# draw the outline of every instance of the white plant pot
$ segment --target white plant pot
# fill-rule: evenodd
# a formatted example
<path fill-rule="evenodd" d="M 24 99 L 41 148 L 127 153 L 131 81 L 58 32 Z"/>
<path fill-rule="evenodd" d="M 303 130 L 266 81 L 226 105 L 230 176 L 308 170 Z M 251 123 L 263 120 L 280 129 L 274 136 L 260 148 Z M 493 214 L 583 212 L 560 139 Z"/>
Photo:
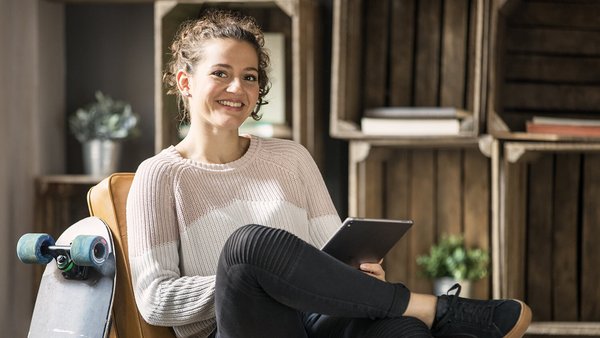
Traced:
<path fill-rule="evenodd" d="M 471 292 L 471 281 L 464 280 L 458 281 L 453 278 L 449 277 L 443 277 L 434 280 L 433 283 L 434 290 L 434 294 L 439 296 L 447 293 L 447 292 L 455 283 L 459 283 L 461 286 L 461 290 L 460 297 L 470 298 Z"/>
<path fill-rule="evenodd" d="M 94 139 L 82 143 L 83 150 L 84 174 L 95 176 L 107 176 L 117 171 L 121 150 L 121 143 L 113 140 L 109 140 Z"/>

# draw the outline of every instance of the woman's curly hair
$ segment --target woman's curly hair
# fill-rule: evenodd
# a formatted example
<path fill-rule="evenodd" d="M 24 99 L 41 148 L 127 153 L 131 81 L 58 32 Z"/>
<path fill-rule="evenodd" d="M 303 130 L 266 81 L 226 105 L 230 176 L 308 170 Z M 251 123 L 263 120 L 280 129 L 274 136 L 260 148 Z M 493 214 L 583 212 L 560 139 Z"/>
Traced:
<path fill-rule="evenodd" d="M 180 27 L 171 46 L 171 59 L 163 76 L 163 81 L 167 88 L 167 94 L 177 95 L 179 104 L 183 104 L 183 120 L 189 120 L 189 109 L 187 100 L 182 97 L 178 89 L 176 75 L 179 70 L 183 70 L 190 74 L 194 74 L 194 66 L 202 59 L 203 43 L 208 40 L 218 38 L 228 38 L 248 42 L 255 48 L 258 58 L 258 72 L 259 94 L 257 104 L 251 115 L 254 120 L 258 120 L 262 117 L 258 113 L 262 105 L 267 104 L 265 97 L 269 91 L 270 87 L 267 71 L 270 65 L 269 56 L 264 46 L 264 34 L 254 18 L 230 11 L 213 9 L 206 12 L 201 18 L 184 22 Z"/>

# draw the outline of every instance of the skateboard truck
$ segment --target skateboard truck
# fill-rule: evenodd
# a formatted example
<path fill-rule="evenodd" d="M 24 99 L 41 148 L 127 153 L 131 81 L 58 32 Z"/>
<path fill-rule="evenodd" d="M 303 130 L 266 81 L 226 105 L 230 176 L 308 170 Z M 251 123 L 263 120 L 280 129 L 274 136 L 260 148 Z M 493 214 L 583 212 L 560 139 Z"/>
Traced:
<path fill-rule="evenodd" d="M 84 280 L 88 278 L 89 268 L 86 266 L 79 266 L 75 264 L 71 258 L 70 253 L 70 247 L 66 246 L 49 246 L 47 250 L 56 254 L 55 258 L 58 269 L 61 270 L 63 277 L 67 279 Z"/>
<path fill-rule="evenodd" d="M 84 280 L 88 278 L 90 267 L 98 269 L 104 264 L 108 255 L 107 242 L 102 236 L 86 235 L 80 235 L 74 238 L 71 245 L 56 245 L 54 240 L 49 234 L 30 233 L 22 236 L 17 245 L 17 255 L 22 262 L 30 264 L 48 264 L 52 259 L 56 260 L 57 267 L 61 272 L 64 278 L 69 279 Z"/>

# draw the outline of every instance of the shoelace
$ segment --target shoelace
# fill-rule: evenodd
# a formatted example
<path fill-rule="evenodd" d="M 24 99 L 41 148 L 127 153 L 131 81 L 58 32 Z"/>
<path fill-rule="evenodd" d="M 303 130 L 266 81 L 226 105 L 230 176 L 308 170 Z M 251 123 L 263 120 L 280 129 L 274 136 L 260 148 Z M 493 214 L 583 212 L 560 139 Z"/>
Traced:
<path fill-rule="evenodd" d="M 452 286 L 447 292 L 449 299 L 449 309 L 454 309 L 451 315 L 459 321 L 488 326 L 492 324 L 493 314 L 494 307 L 488 302 L 481 302 L 464 299 L 459 301 L 459 297 L 461 290 L 461 286 L 457 283 Z M 450 291 L 457 290 L 454 295 L 450 295 Z"/>

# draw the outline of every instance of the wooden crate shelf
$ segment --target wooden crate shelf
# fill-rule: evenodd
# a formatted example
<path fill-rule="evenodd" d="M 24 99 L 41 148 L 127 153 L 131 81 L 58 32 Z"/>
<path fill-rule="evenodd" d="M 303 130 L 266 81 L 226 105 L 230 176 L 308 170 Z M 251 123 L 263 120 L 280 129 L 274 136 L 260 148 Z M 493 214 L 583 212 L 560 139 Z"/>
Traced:
<path fill-rule="evenodd" d="M 597 202 L 600 198 L 600 178 L 597 168 L 600 163 L 600 144 L 590 144 L 555 142 L 520 142 L 495 140 L 492 153 L 492 209 L 493 293 L 496 298 L 520 298 L 528 302 L 534 312 L 534 321 L 530 333 L 562 335 L 593 335 L 600 326 L 600 313 L 596 305 L 600 300 L 600 293 L 596 283 L 600 277 L 596 270 L 600 250 L 594 240 L 600 236 L 600 215 L 597 210 Z"/>
<path fill-rule="evenodd" d="M 472 126 L 455 139 L 474 138 L 480 133 L 483 122 L 481 118 L 485 101 L 483 93 L 486 83 L 484 63 L 484 51 L 485 17 L 489 4 L 487 0 L 465 1 L 420 1 L 410 0 L 394 1 L 384 0 L 373 2 L 358 0 L 334 0 L 330 134 L 334 137 L 346 139 L 377 139 L 361 132 L 360 123 L 365 108 L 402 106 L 407 107 L 452 107 L 466 110 L 472 114 Z M 440 143 L 446 142 L 449 138 L 439 138 Z M 421 138 L 416 136 L 414 143 L 418 143 Z"/>
<path fill-rule="evenodd" d="M 489 249 L 490 199 L 489 159 L 481 154 L 476 143 L 450 146 L 446 144 L 439 146 L 432 145 L 420 147 L 412 145 L 402 146 L 398 144 L 384 145 L 352 140 L 350 144 L 349 165 L 350 189 L 349 216 L 401 219 L 414 219 L 415 225 L 411 230 L 390 252 L 385 260 L 387 280 L 405 282 L 414 292 L 432 293 L 431 281 L 422 277 L 416 265 L 416 257 L 428 252 L 430 246 L 445 234 L 464 234 L 467 245 Z M 473 284 L 473 297 L 486 299 L 490 296 L 490 280 L 486 278 Z"/>
<path fill-rule="evenodd" d="M 504 1 L 494 0 L 491 13 L 490 58 L 490 73 L 488 124 L 489 133 L 500 139 L 514 140 L 600 142 L 600 137 L 593 138 L 569 137 L 546 134 L 527 133 L 525 123 L 534 116 L 566 117 L 600 119 L 600 85 L 597 81 L 600 77 L 600 19 L 600 3 L 592 1 L 534 1 L 520 0 Z"/>

